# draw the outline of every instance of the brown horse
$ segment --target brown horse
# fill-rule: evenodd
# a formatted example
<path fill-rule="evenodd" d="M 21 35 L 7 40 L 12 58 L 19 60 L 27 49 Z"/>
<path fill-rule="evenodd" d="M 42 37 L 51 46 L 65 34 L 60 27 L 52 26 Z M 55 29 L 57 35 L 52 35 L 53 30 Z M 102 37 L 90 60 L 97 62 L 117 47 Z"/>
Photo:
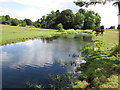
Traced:
<path fill-rule="evenodd" d="M 98 35 L 100 32 L 103 36 L 104 29 L 93 29 L 92 32 L 95 31 L 96 33 L 94 34 Z"/>

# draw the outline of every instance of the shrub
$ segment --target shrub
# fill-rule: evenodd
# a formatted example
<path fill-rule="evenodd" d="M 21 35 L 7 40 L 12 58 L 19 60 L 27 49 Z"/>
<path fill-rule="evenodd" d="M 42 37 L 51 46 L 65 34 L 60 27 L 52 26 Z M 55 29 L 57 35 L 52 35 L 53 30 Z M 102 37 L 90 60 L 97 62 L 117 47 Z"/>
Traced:
<path fill-rule="evenodd" d="M 25 27 L 26 26 L 26 22 L 24 21 L 22 21 L 20 25 L 21 26 Z"/>
<path fill-rule="evenodd" d="M 35 28 L 40 28 L 41 27 L 40 23 L 34 22 L 33 26 L 37 27 Z"/>
<path fill-rule="evenodd" d="M 57 28 L 59 31 L 63 31 L 64 29 L 63 30 L 63 26 L 60 22 L 57 26 Z"/>
<path fill-rule="evenodd" d="M 88 56 L 92 54 L 93 54 L 94 50 L 94 47 L 88 44 L 86 45 L 82 48 L 82 55 L 84 56 Z"/>
<path fill-rule="evenodd" d="M 76 30 L 81 28 L 81 26 L 79 25 L 77 25 L 73 28 Z"/>

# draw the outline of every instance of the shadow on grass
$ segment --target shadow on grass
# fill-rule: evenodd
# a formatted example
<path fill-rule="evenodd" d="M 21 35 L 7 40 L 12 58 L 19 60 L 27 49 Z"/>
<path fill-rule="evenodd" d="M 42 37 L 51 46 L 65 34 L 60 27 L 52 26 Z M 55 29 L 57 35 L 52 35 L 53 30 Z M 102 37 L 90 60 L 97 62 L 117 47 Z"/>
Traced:
<path fill-rule="evenodd" d="M 96 52 L 93 48 L 92 50 L 93 50 L 92 52 L 90 47 L 85 49 L 88 49 L 83 51 L 83 52 L 86 51 L 84 54 L 85 55 L 86 52 L 86 57 L 88 53 L 90 56 L 85 58 L 86 63 L 82 63 L 78 69 L 79 70 L 83 72 L 79 75 L 79 79 L 82 81 L 84 80 L 88 82 L 90 84 L 85 88 L 96 88 L 94 89 L 99 88 L 118 88 L 118 84 L 119 84 L 118 80 L 118 76 L 120 72 L 120 60 L 119 62 L 118 57 L 111 55 L 107 55 L 103 52 L 99 51 L 99 53 L 96 49 Z M 88 50 L 89 49 L 91 50 Z"/>

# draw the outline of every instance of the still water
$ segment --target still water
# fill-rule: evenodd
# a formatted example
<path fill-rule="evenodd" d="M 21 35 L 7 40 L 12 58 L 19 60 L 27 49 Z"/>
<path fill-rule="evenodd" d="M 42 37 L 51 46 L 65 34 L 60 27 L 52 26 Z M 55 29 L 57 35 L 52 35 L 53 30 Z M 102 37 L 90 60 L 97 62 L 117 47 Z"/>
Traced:
<path fill-rule="evenodd" d="M 78 35 L 66 35 L 49 38 L 43 39 L 28 40 L 28 41 L 17 43 L 4 46 L 1 46 L 2 51 L 1 56 L 2 54 L 2 87 L 5 88 L 22 88 L 26 87 L 26 82 L 38 83 L 43 85 L 44 87 L 48 87 L 48 85 L 52 83 L 52 81 L 49 76 L 52 74 L 52 75 L 63 74 L 67 72 L 71 72 L 74 73 L 75 69 L 76 66 L 80 64 L 79 63 L 83 62 L 83 58 L 81 56 L 80 48 L 82 48 L 85 44 L 90 43 L 91 43 L 91 36 L 86 34 L 80 34 Z M 65 66 L 64 63 L 71 61 L 76 61 L 77 63 L 77 65 L 72 65 L 74 66 L 69 65 Z M 77 57 L 75 56 L 72 55 L 77 55 Z"/>

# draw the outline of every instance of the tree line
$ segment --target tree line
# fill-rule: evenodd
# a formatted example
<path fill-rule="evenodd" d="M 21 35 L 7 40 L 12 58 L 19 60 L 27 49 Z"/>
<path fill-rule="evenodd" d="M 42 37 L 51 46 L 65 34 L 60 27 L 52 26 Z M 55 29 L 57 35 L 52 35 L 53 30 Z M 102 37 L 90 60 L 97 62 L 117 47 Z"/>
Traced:
<path fill-rule="evenodd" d="M 4 24 L 14 26 L 19 26 L 17 25 L 25 27 L 27 25 L 33 25 L 33 22 L 29 19 L 19 20 L 16 18 L 10 18 L 10 16 L 8 15 L 4 15 L 6 16 L 0 16 L 0 24 Z"/>
<path fill-rule="evenodd" d="M 59 25 L 60 26 L 65 29 L 92 29 L 100 28 L 101 18 L 99 14 L 94 12 L 95 11 L 85 11 L 87 10 L 80 8 L 82 9 L 79 9 L 77 13 L 74 14 L 72 10 L 68 9 L 64 10 L 60 12 L 59 10 L 55 11 L 51 11 L 50 13 L 45 16 L 43 16 L 39 19 L 37 21 L 33 22 L 29 19 L 19 20 L 16 18 L 10 18 L 10 16 L 8 15 L 4 16 L 0 16 L 0 20 L 1 18 L 0 23 L 2 24 L 6 24 L 14 26 L 18 26 L 17 25 L 25 27 L 27 25 L 35 26 L 37 28 L 55 29 L 58 29 Z"/>

